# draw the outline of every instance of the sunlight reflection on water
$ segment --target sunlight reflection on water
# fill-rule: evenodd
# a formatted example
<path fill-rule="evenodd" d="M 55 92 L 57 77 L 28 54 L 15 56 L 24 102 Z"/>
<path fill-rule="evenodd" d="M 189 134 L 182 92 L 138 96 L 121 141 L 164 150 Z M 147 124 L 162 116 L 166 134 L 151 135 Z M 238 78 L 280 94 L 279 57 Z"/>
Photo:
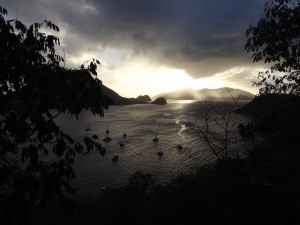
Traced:
<path fill-rule="evenodd" d="M 87 196 L 94 198 L 100 195 L 102 186 L 106 187 L 123 185 L 127 183 L 128 177 L 136 171 L 140 170 L 152 173 L 159 182 L 165 182 L 169 181 L 176 176 L 182 173 L 189 173 L 193 167 L 202 165 L 215 159 L 214 155 L 194 136 L 188 133 L 184 124 L 185 122 L 193 119 L 199 108 L 197 102 L 188 100 L 183 100 L 179 101 L 168 101 L 168 105 L 156 105 L 148 104 L 142 105 L 112 106 L 105 113 L 104 118 L 96 117 L 89 112 L 85 111 L 80 114 L 78 122 L 75 118 L 65 114 L 57 118 L 57 122 L 65 131 L 78 140 L 82 140 L 83 136 L 91 136 L 94 134 L 98 135 L 100 142 L 106 149 L 106 153 L 104 157 L 95 151 L 87 155 L 76 155 L 74 168 L 78 178 L 72 182 L 74 186 L 80 188 L 78 194 L 82 196 Z M 109 136 L 113 139 L 107 143 L 103 141 L 106 134 L 107 124 L 109 129 Z M 155 143 L 151 140 L 154 138 L 155 132 L 159 138 L 159 142 Z M 112 163 L 112 157 L 117 154 L 120 160 Z M 125 145 L 121 148 L 118 141 L 125 139 Z M 157 153 L 161 148 L 164 153 L 160 158 Z M 178 144 L 183 146 L 182 151 L 177 148 Z M 126 138 L 122 138 L 123 133 L 127 133 Z M 89 131 L 85 130 L 88 126 L 91 130 Z"/>

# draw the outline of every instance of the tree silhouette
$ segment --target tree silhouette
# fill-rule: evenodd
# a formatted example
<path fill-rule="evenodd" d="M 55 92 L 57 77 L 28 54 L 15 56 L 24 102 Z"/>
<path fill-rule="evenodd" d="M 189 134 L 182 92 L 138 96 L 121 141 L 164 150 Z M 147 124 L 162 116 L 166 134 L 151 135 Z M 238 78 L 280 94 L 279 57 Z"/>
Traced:
<path fill-rule="evenodd" d="M 253 61 L 258 62 L 264 60 L 265 63 L 271 63 L 272 65 L 268 71 L 258 73 L 258 80 L 253 84 L 257 86 L 262 86 L 259 93 L 286 93 L 298 95 L 300 94 L 300 23 L 300 4 L 299 0 L 273 0 L 265 4 L 264 13 L 263 17 L 258 21 L 257 25 L 250 25 L 246 32 L 247 38 L 248 38 L 245 47 L 248 52 L 252 52 Z"/>
<path fill-rule="evenodd" d="M 6 20 L 7 10 L 0 6 L 0 143 L 0 212 L 3 208 L 2 216 L 6 217 L 6 221 L 18 223 L 23 220 L 24 210 L 28 205 L 45 207 L 57 199 L 63 200 L 63 189 L 68 192 L 73 193 L 73 189 L 68 182 L 76 177 L 72 167 L 76 153 L 82 153 L 84 148 L 83 141 L 87 150 L 97 149 L 102 155 L 106 150 L 96 141 L 97 137 L 92 138 L 86 137 L 81 141 L 75 140 L 66 133 L 55 123 L 54 119 L 62 113 L 68 113 L 77 117 L 82 109 L 88 109 L 95 115 L 104 116 L 104 111 L 107 107 L 105 98 L 102 94 L 102 83 L 97 77 L 97 66 L 101 63 L 95 59 L 87 62 L 77 69 L 68 69 L 63 67 L 65 59 L 56 53 L 56 49 L 60 46 L 60 39 L 47 31 L 59 32 L 59 28 L 51 22 L 45 20 L 40 23 L 35 23 L 27 28 L 19 19 Z M 44 160 L 50 152 L 58 158 L 54 161 Z"/>
<path fill-rule="evenodd" d="M 264 14 L 256 25 L 250 25 L 246 32 L 248 38 L 245 47 L 248 52 L 251 52 L 254 62 L 263 61 L 271 64 L 270 70 L 258 73 L 258 80 L 253 84 L 261 87 L 260 94 L 285 94 L 296 95 L 288 97 L 276 95 L 270 96 L 266 98 L 257 98 L 256 102 L 260 101 L 266 110 L 260 112 L 259 121 L 251 125 L 257 127 L 253 130 L 271 133 L 277 132 L 281 138 L 286 136 L 290 138 L 299 136 L 299 118 L 298 113 L 299 109 L 298 105 L 299 99 L 297 98 L 300 94 L 300 4 L 300 0 L 271 0 L 265 4 L 264 10 Z M 241 126 L 242 130 L 246 128 Z M 249 129 L 244 130 L 249 132 Z M 292 142 L 288 141 L 286 144 Z"/>
<path fill-rule="evenodd" d="M 237 115 L 234 111 L 238 108 L 238 99 L 240 98 L 234 99 L 232 96 L 232 101 L 227 101 L 223 103 L 218 104 L 207 101 L 202 106 L 197 114 L 196 120 L 193 122 L 187 122 L 186 125 L 189 131 L 203 142 L 218 159 L 225 159 L 230 157 L 230 149 L 236 142 L 238 134 L 237 129 L 238 124 L 240 120 Z"/>

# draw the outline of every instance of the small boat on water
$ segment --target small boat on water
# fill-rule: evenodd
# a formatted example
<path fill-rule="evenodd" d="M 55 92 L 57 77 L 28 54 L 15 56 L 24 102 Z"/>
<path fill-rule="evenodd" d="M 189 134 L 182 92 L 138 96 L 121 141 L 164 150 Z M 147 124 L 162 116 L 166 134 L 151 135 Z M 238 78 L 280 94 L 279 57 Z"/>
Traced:
<path fill-rule="evenodd" d="M 163 154 L 163 149 L 162 151 L 161 149 L 157 152 L 158 156 L 162 156 Z"/>
<path fill-rule="evenodd" d="M 119 156 L 118 155 L 114 155 L 112 159 L 113 162 L 117 161 L 119 158 Z"/>
<path fill-rule="evenodd" d="M 104 139 L 104 142 L 109 142 L 113 139 L 107 135 L 106 136 Z"/>
<path fill-rule="evenodd" d="M 183 148 L 181 144 L 178 144 L 177 147 L 179 150 L 183 150 L 181 149 Z"/>
<path fill-rule="evenodd" d="M 160 140 L 159 139 L 155 133 L 155 137 L 153 138 L 153 142 L 157 142 L 156 143 Z"/>
<path fill-rule="evenodd" d="M 124 140 L 120 140 L 119 143 L 120 147 L 123 147 L 125 145 L 125 141 Z"/>

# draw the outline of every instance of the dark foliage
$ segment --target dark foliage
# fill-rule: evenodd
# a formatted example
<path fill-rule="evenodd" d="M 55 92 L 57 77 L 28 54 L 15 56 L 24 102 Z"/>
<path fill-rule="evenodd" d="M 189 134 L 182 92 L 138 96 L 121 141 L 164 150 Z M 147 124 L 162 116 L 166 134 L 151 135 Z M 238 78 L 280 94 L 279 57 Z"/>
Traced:
<path fill-rule="evenodd" d="M 54 119 L 62 113 L 67 113 L 78 116 L 82 109 L 87 109 L 102 117 L 107 106 L 102 93 L 102 83 L 97 77 L 97 66 L 101 63 L 95 59 L 85 63 L 78 69 L 67 69 L 63 67 L 65 61 L 63 57 L 55 53 L 60 44 L 60 39 L 50 33 L 59 31 L 58 27 L 51 22 L 45 20 L 40 23 L 35 23 L 27 28 L 19 19 L 6 20 L 7 11 L 0 6 L 0 144 L 0 221 L 16 224 L 23 224 L 30 223 L 27 210 L 38 208 L 53 207 L 59 201 L 61 209 L 68 210 L 64 206 L 64 192 L 74 193 L 69 181 L 76 177 L 72 167 L 76 154 L 82 152 L 84 146 L 82 140 L 75 140 L 57 126 Z M 84 142 L 88 151 L 95 149 L 104 154 L 105 150 L 101 145 L 91 138 L 85 137 Z M 48 160 L 47 155 L 56 156 L 57 160 Z"/>
<path fill-rule="evenodd" d="M 254 27 L 254 25 L 250 25 L 246 33 L 248 38 L 245 47 L 248 52 L 252 52 L 253 61 L 258 62 L 263 60 L 266 63 L 273 63 L 269 71 L 259 73 L 257 82 L 254 82 L 254 85 L 261 86 L 260 93 L 288 93 L 298 95 L 300 94 L 300 22 L 300 2 L 297 0 L 270 0 L 265 6 L 264 15 Z"/>
<path fill-rule="evenodd" d="M 300 75 L 300 2 L 296 0 L 271 0 L 265 5 L 263 17 L 259 21 L 256 26 L 250 25 L 246 33 L 248 39 L 245 47 L 248 52 L 252 52 L 254 63 L 262 60 L 266 63 L 271 63 L 272 65 L 269 71 L 259 73 L 257 82 L 253 83 L 260 87 L 260 95 L 267 95 L 254 99 L 256 103 L 252 104 L 252 109 L 255 104 L 261 109 L 256 111 L 256 119 L 250 124 L 246 125 L 241 125 L 240 129 L 245 138 L 259 134 L 264 135 L 265 143 L 271 146 L 279 140 L 283 143 L 287 145 L 292 143 L 291 148 L 295 149 L 299 148 L 297 141 L 300 137 L 299 126 L 300 128 L 299 115 Z M 289 98 L 286 94 L 292 95 Z"/>
<path fill-rule="evenodd" d="M 167 185 L 159 185 L 149 173 L 136 172 L 130 179 L 128 185 L 108 192 L 96 202 L 81 202 L 81 206 L 75 216 L 71 224 L 97 224 L 101 223 L 114 225 L 121 224 L 203 224 L 250 224 L 298 224 L 300 220 L 299 214 L 300 206 L 300 194 L 299 187 L 300 183 L 299 152 L 290 152 L 283 146 L 277 146 L 277 149 L 258 146 L 252 151 L 247 159 L 222 159 L 213 164 L 200 167 L 192 174 L 179 176 Z M 59 224 L 64 217 L 56 214 L 55 219 L 43 218 L 50 224 Z"/>
<path fill-rule="evenodd" d="M 167 102 L 165 98 L 161 97 L 160 97 L 156 99 L 151 103 L 154 104 L 163 105 L 167 104 Z"/>

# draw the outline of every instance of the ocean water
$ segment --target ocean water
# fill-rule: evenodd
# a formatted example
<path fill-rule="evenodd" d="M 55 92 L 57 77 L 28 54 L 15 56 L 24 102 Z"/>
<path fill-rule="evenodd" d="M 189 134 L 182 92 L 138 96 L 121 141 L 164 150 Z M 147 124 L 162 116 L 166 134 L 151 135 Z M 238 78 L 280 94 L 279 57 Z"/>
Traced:
<path fill-rule="evenodd" d="M 188 121 L 193 122 L 204 103 L 192 101 L 168 101 L 168 105 L 156 105 L 148 104 L 140 105 L 112 106 L 105 112 L 105 116 L 101 118 L 87 111 L 81 113 L 78 120 L 66 114 L 59 116 L 56 120 L 57 124 L 67 133 L 76 139 L 81 141 L 84 136 L 91 136 L 95 134 L 99 137 L 99 141 L 107 151 L 104 157 L 97 152 L 93 151 L 86 155 L 76 155 L 74 167 L 77 179 L 71 182 L 73 186 L 77 191 L 78 196 L 82 196 L 94 199 L 101 195 L 103 186 L 108 187 L 115 187 L 127 184 L 129 176 L 136 171 L 141 171 L 150 172 L 159 182 L 164 183 L 183 173 L 190 173 L 195 168 L 199 166 L 215 160 L 215 156 L 209 150 L 197 137 L 186 129 L 185 124 Z M 107 126 L 109 130 L 109 136 L 113 139 L 107 143 L 102 140 L 105 138 Z M 236 149 L 245 144 L 240 138 L 236 144 Z M 112 158 L 115 154 L 119 155 L 119 159 L 113 163 Z M 156 133 L 160 140 L 156 143 L 152 142 Z M 124 139 L 125 145 L 120 148 L 119 141 Z M 158 156 L 156 152 L 160 150 L 164 152 L 163 156 Z M 247 101 L 239 101 L 240 107 L 248 102 Z M 177 148 L 178 143 L 183 146 L 182 151 Z M 222 103 L 216 101 L 215 106 L 217 107 Z M 121 137 L 123 133 L 126 133 L 126 138 Z M 239 120 L 246 120 L 249 118 L 244 117 Z M 87 126 L 92 130 L 86 131 Z"/>

